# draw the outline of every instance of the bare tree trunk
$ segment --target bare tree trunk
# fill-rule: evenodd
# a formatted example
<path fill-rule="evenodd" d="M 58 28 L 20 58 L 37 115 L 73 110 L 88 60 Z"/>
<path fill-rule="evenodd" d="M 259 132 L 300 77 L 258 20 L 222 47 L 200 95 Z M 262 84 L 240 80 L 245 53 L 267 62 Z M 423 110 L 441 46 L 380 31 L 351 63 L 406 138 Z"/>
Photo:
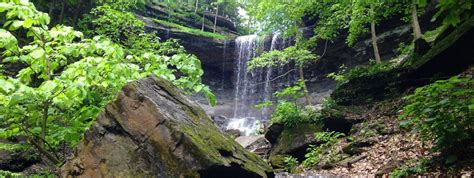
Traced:
<path fill-rule="evenodd" d="M 195 10 L 194 12 L 196 15 L 198 8 L 199 4 L 199 0 L 196 0 L 195 6 Z"/>
<path fill-rule="evenodd" d="M 217 5 L 217 7 L 215 15 L 214 24 L 213 31 L 215 34 L 216 30 L 217 18 L 219 10 L 219 5 Z"/>
<path fill-rule="evenodd" d="M 412 0 L 412 14 L 411 12 L 412 18 L 412 24 L 414 36 L 414 40 L 421 38 L 422 34 L 421 35 L 421 30 L 418 19 L 417 11 L 416 0 Z"/>
<path fill-rule="evenodd" d="M 51 0 L 50 4 L 49 5 L 49 10 L 48 14 L 51 19 L 51 23 L 52 22 L 54 9 L 55 7 L 55 0 Z"/>
<path fill-rule="evenodd" d="M 372 44 L 374 52 L 374 56 L 375 56 L 376 63 L 380 64 L 381 63 L 381 59 L 378 48 L 377 43 L 377 37 L 375 29 L 375 20 L 372 20 L 371 24 L 371 28 Z"/>
<path fill-rule="evenodd" d="M 301 66 L 303 65 L 299 66 L 299 72 L 300 78 L 303 82 L 303 88 L 305 96 L 306 104 L 308 105 L 312 105 L 309 94 L 306 84 L 306 82 L 304 76 L 303 66 Z"/>
<path fill-rule="evenodd" d="M 49 103 L 45 102 L 44 104 L 43 113 L 43 119 L 41 125 L 41 139 L 46 140 L 47 128 L 48 117 L 49 107 Z M 38 145 L 42 148 L 44 148 L 45 143 L 43 142 L 42 142 Z"/>
<path fill-rule="evenodd" d="M 29 139 L 29 142 L 33 144 L 33 146 L 37 148 L 41 154 L 43 154 L 45 156 L 51 161 L 55 164 L 58 164 L 62 162 L 55 156 L 49 152 L 43 147 L 34 140 L 33 139 Z"/>
<path fill-rule="evenodd" d="M 66 5 L 66 1 L 62 1 L 62 3 L 59 19 L 59 24 L 62 24 L 63 22 L 64 17 L 64 13 Z"/>
<path fill-rule="evenodd" d="M 205 17 L 205 12 L 203 12 L 202 20 L 202 24 L 201 31 L 204 31 L 205 23 L 204 25 Z"/>
<path fill-rule="evenodd" d="M 73 19 L 73 23 L 76 28 L 77 26 L 78 16 L 80 15 L 81 9 L 80 11 L 81 5 L 83 0 L 78 0 L 77 5 L 76 3 L 75 13 Z"/>

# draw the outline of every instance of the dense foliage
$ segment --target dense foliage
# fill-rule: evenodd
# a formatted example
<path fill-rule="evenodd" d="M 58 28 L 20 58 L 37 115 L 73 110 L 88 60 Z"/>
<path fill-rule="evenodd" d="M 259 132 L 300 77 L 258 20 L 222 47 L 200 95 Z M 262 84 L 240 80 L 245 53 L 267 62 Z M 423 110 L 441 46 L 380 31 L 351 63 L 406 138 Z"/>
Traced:
<path fill-rule="evenodd" d="M 336 145 L 339 141 L 338 138 L 345 136 L 343 133 L 333 132 L 318 132 L 316 133 L 315 134 L 315 139 L 322 144 L 318 145 L 310 145 L 310 147 L 308 150 L 307 154 L 304 155 L 306 159 L 302 162 L 303 166 L 308 167 L 310 167 L 318 165 L 322 160 L 326 160 L 330 162 L 337 161 L 341 159 L 341 158 L 337 151 Z"/>
<path fill-rule="evenodd" d="M 291 46 L 283 50 L 275 50 L 263 53 L 260 57 L 255 58 L 248 62 L 248 70 L 254 70 L 255 68 L 274 67 L 281 67 L 287 65 L 291 63 L 295 64 L 298 69 L 299 75 L 299 81 L 302 83 L 299 83 L 302 87 L 305 98 L 308 105 L 311 105 L 311 99 L 310 99 L 304 75 L 304 66 L 309 63 L 317 60 L 319 57 L 310 51 L 297 46 Z"/>
<path fill-rule="evenodd" d="M 345 65 L 340 66 L 339 71 L 328 74 L 327 78 L 331 78 L 338 82 L 338 85 L 341 85 L 353 79 L 366 77 L 373 76 L 377 75 L 377 74 L 389 71 L 395 68 L 396 64 L 389 62 L 385 62 L 378 64 L 374 62 L 371 61 L 369 65 L 363 65 L 354 67 L 349 70 L 348 68 L 344 66 Z"/>
<path fill-rule="evenodd" d="M 182 53 L 176 53 L 169 56 L 155 53 L 150 49 L 141 51 L 133 50 L 136 46 L 130 46 L 117 44 L 104 37 L 98 36 L 91 39 L 84 38 L 82 33 L 70 27 L 60 25 L 49 29 L 48 26 L 50 19 L 47 14 L 37 11 L 31 2 L 14 0 L 0 3 L 0 12 L 7 15 L 3 22 L 5 29 L 0 29 L 0 47 L 3 51 L 4 61 L 22 67 L 14 76 L 0 74 L 0 118 L 1 124 L 0 135 L 2 139 L 9 139 L 17 137 L 26 137 L 28 142 L 54 163 L 60 163 L 60 157 L 56 154 L 61 144 L 74 145 L 78 142 L 82 134 L 106 104 L 113 100 L 116 94 L 127 82 L 141 78 L 151 74 L 167 79 L 189 92 L 204 92 L 213 104 L 215 100 L 213 95 L 207 87 L 202 84 L 200 78 L 203 73 L 198 59 L 193 56 Z M 165 45 L 159 48 L 171 48 Z"/>
<path fill-rule="evenodd" d="M 296 82 L 296 85 L 288 87 L 280 91 L 275 92 L 274 95 L 277 99 L 275 102 L 267 101 L 261 104 L 257 105 L 257 108 L 269 107 L 275 105 L 275 108 L 271 116 L 271 123 L 278 123 L 282 124 L 286 127 L 293 127 L 299 124 L 305 123 L 320 124 L 321 112 L 320 110 L 312 106 L 302 106 L 296 101 L 304 96 L 303 88 L 304 82 L 300 80 Z"/>
<path fill-rule="evenodd" d="M 310 51 L 303 49 L 301 49 L 295 46 L 291 46 L 282 50 L 275 50 L 264 53 L 258 57 L 255 58 L 248 62 L 249 70 L 252 70 L 256 68 L 271 67 L 281 67 L 287 65 L 292 62 L 299 66 L 303 66 L 309 62 L 313 62 L 317 59 L 317 55 L 314 54 Z"/>
<path fill-rule="evenodd" d="M 472 139 L 474 132 L 474 81 L 468 78 L 453 77 L 447 80 L 441 80 L 429 85 L 417 89 L 415 93 L 406 98 L 410 104 L 405 107 L 401 116 L 404 119 L 401 123 L 402 126 L 408 127 L 420 133 L 422 140 L 434 143 L 434 147 L 435 151 L 440 151 L 446 154 L 453 154 L 460 153 L 463 148 L 458 146 L 463 144 L 467 140 Z"/>

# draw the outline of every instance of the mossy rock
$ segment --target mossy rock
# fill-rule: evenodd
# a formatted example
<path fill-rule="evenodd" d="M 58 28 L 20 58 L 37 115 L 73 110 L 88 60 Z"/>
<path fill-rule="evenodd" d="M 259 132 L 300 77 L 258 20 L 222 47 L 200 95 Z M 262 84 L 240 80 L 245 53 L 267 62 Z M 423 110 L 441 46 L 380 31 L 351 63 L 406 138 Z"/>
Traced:
<path fill-rule="evenodd" d="M 187 98 L 171 83 L 155 77 L 150 77 L 128 84 L 118 95 L 117 100 L 109 104 L 93 125 L 85 134 L 84 139 L 80 142 L 73 158 L 64 165 L 61 172 L 62 177 L 78 176 L 83 177 L 93 177 L 100 175 L 107 177 L 219 177 L 225 175 L 237 175 L 247 177 L 273 177 L 272 168 L 259 157 L 247 151 L 231 138 L 222 134 L 212 121 L 198 105 Z"/>
<path fill-rule="evenodd" d="M 275 155 L 269 158 L 269 162 L 274 169 L 284 169 L 285 167 L 285 162 L 286 158 L 290 156 L 290 155 L 285 154 L 281 154 L 279 155 Z"/>
<path fill-rule="evenodd" d="M 306 154 L 306 151 L 310 144 L 315 144 L 316 142 L 314 135 L 317 131 L 318 132 L 322 131 L 322 126 L 318 125 L 308 124 L 299 124 L 295 126 L 290 128 L 285 127 L 278 138 L 276 142 L 272 146 L 270 153 L 270 159 L 274 159 L 273 156 L 280 155 L 290 155 L 301 160 L 304 159 L 304 155 Z"/>

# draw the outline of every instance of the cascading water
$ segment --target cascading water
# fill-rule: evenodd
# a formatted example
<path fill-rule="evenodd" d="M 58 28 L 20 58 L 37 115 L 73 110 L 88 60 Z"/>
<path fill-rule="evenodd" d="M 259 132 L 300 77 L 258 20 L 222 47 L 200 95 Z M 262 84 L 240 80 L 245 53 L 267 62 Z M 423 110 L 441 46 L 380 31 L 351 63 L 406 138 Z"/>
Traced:
<path fill-rule="evenodd" d="M 271 86 L 271 80 L 273 68 L 271 67 L 269 67 L 266 72 L 265 80 L 264 93 L 264 99 L 263 101 L 271 100 L 271 97 L 273 92 Z M 270 51 L 275 50 L 279 50 L 278 42 L 280 38 L 280 33 L 275 33 L 272 37 L 270 49 Z M 264 117 L 269 115 L 269 109 L 266 107 L 262 109 L 262 116 L 264 116 Z M 283 42 L 285 42 L 284 40 Z"/>
<path fill-rule="evenodd" d="M 258 129 L 262 126 L 260 121 L 253 117 L 246 117 L 244 118 L 233 118 L 229 119 L 227 126 L 226 125 L 226 130 L 237 130 L 241 131 L 242 135 L 247 136 L 256 134 Z"/>
<path fill-rule="evenodd" d="M 259 76 L 255 76 L 259 71 L 253 71 L 249 73 L 247 69 L 247 62 L 256 56 L 258 45 L 258 35 L 250 35 L 236 38 L 236 46 L 238 57 L 237 61 L 236 74 L 234 105 L 234 111 L 233 118 L 240 118 L 245 117 L 256 116 L 249 107 L 255 100 L 257 96 L 249 97 L 250 92 L 255 91 L 251 85 L 253 80 Z"/>
<path fill-rule="evenodd" d="M 234 109 L 233 118 L 229 119 L 227 125 L 227 129 L 236 129 L 241 131 L 245 135 L 252 135 L 261 124 L 256 124 L 268 119 L 269 111 L 267 108 L 260 111 L 253 106 L 266 100 L 270 100 L 273 92 L 272 76 L 283 73 L 281 69 L 276 70 L 269 68 L 255 69 L 251 71 L 247 71 L 247 62 L 260 55 L 264 51 L 284 49 L 287 45 L 286 40 L 277 33 L 271 37 L 271 45 L 265 49 L 265 38 L 260 38 L 256 35 L 251 35 L 238 37 L 235 41 L 237 58 L 235 69 Z"/>

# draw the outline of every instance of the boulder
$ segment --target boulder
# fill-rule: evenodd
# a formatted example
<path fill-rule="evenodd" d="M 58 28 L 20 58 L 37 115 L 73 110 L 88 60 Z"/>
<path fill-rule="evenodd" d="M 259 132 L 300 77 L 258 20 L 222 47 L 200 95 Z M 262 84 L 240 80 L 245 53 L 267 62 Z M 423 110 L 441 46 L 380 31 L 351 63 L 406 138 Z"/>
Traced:
<path fill-rule="evenodd" d="M 40 162 L 39 156 L 36 154 L 34 149 L 20 149 L 16 150 L 14 149 L 0 149 L 0 170 L 4 170 L 14 172 L 19 172 L 23 171 L 32 165 Z M 0 139 L 0 144 L 4 144 L 9 145 L 6 147 L 14 147 L 14 143 L 13 143 L 3 140 Z"/>
<path fill-rule="evenodd" d="M 220 115 L 218 116 L 211 116 L 211 118 L 219 129 L 222 131 L 225 131 L 226 122 L 227 118 L 224 116 Z"/>
<path fill-rule="evenodd" d="M 191 101 L 169 82 L 153 77 L 149 77 L 138 81 L 129 83 L 118 95 L 117 100 L 109 104 L 85 134 L 83 139 L 79 144 L 74 154 L 61 169 L 61 177 L 196 177 L 274 177 L 270 166 L 257 156 L 247 151 L 232 139 L 222 134 L 209 117 L 196 103 Z"/>
<path fill-rule="evenodd" d="M 228 129 L 230 130 L 226 130 L 223 132 L 232 138 L 237 138 L 241 136 L 241 131 L 236 129 Z"/>
<path fill-rule="evenodd" d="M 310 124 L 300 124 L 290 128 L 284 127 L 276 142 L 272 144 L 272 148 L 270 152 L 270 160 L 272 160 L 272 157 L 280 155 L 290 155 L 301 160 L 303 160 L 307 150 L 311 144 L 316 144 L 316 140 L 314 136 L 315 133 L 322 131 L 321 126 Z"/>
<path fill-rule="evenodd" d="M 267 141 L 263 135 L 258 135 L 254 136 L 241 136 L 237 138 L 236 137 L 236 142 L 237 142 L 241 145 L 246 149 L 264 158 L 267 157 L 271 147 L 270 143 Z"/>
<path fill-rule="evenodd" d="M 272 144 L 274 144 L 277 140 L 283 130 L 283 125 L 278 123 L 274 123 L 269 126 L 268 127 L 266 132 L 265 133 L 265 138 Z"/>

